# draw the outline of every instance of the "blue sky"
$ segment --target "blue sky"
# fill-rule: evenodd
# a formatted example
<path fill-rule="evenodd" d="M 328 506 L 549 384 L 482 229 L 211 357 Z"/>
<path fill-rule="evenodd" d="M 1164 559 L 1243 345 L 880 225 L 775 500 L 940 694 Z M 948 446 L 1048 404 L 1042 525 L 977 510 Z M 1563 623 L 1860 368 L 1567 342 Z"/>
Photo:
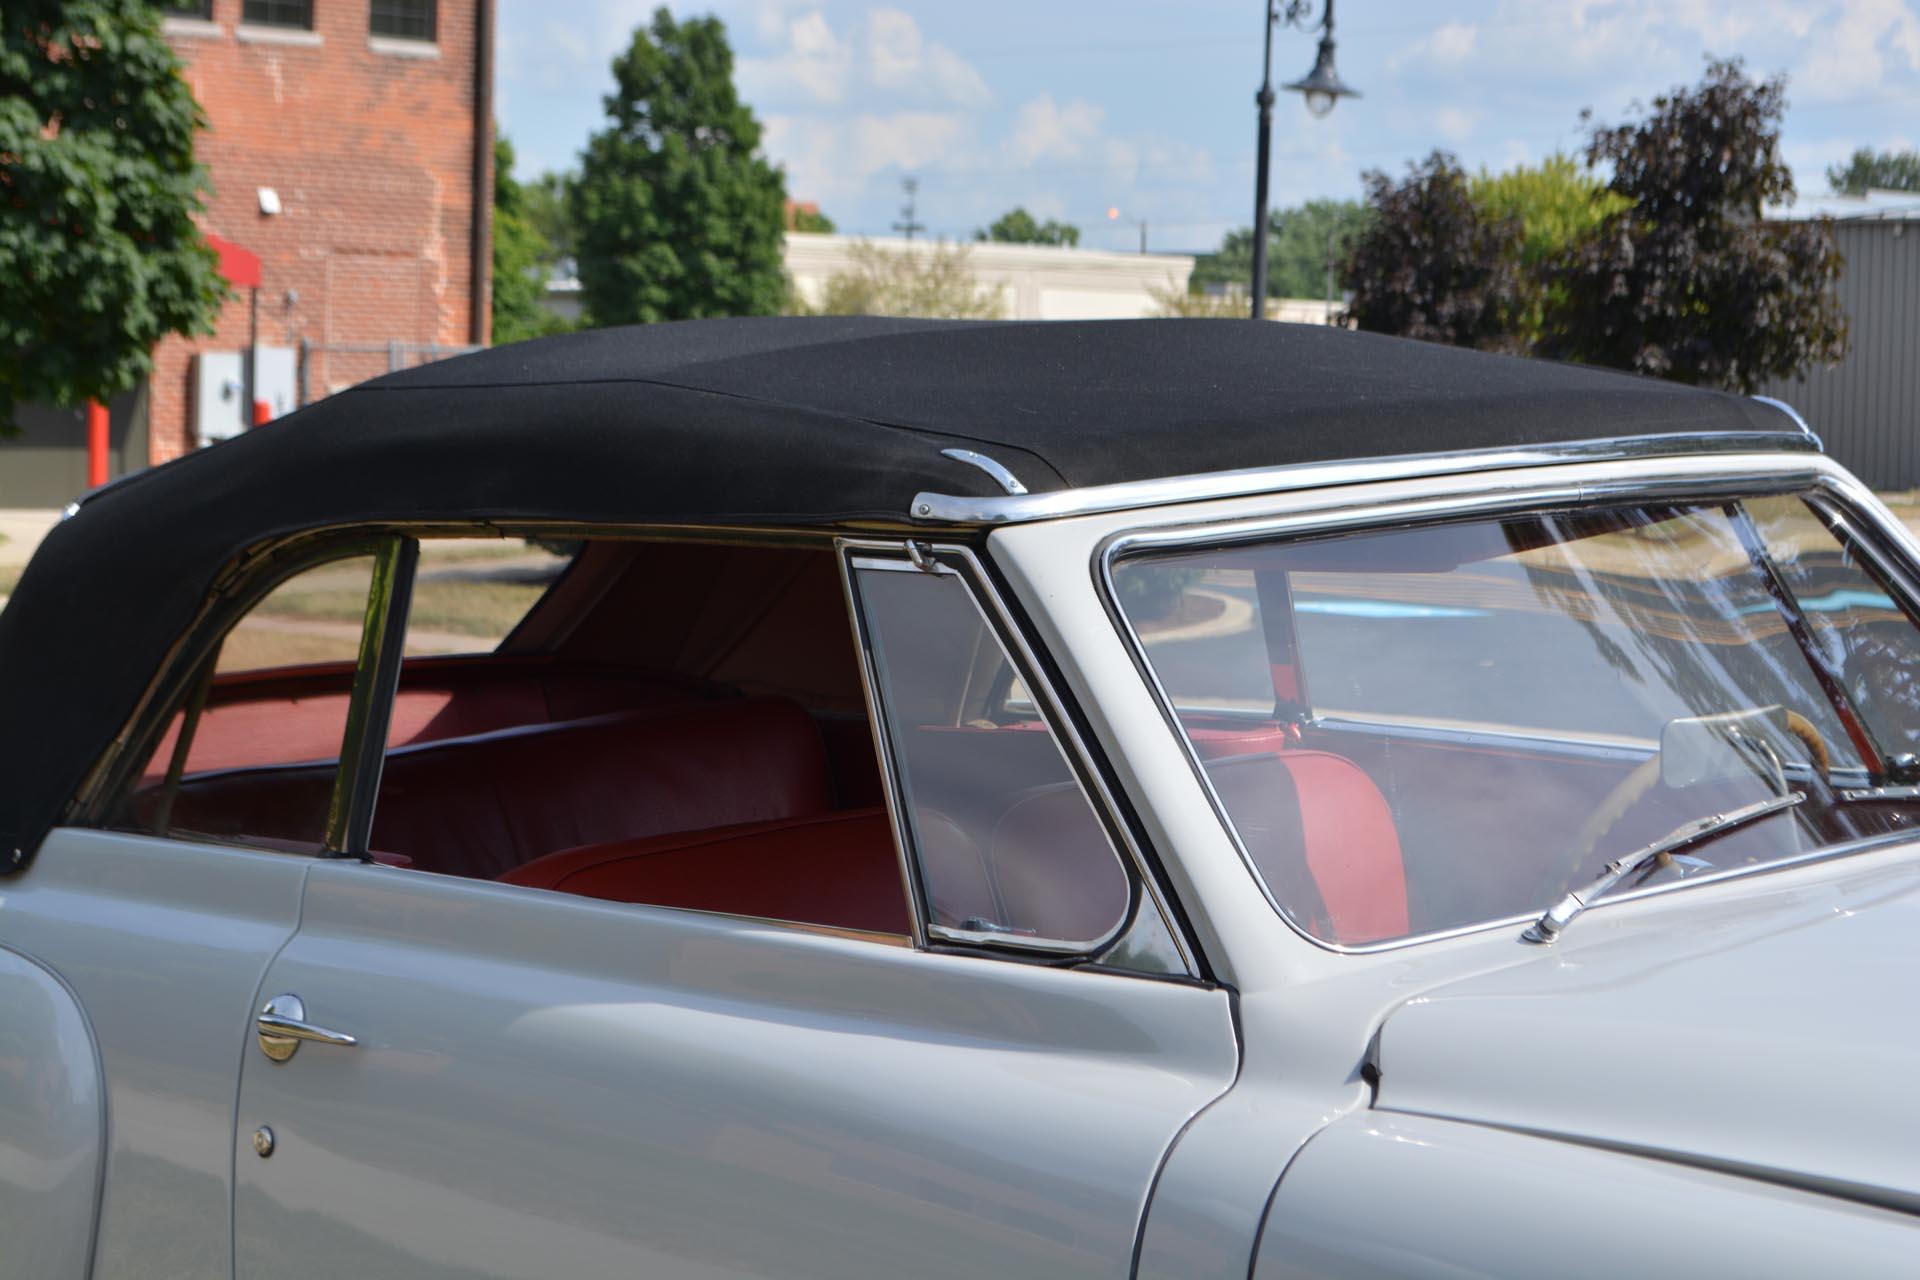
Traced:
<path fill-rule="evenodd" d="M 899 215 L 902 176 L 919 178 L 919 219 L 935 234 L 961 238 L 1015 204 L 1081 225 L 1088 246 L 1136 248 L 1142 218 L 1156 250 L 1212 248 L 1228 228 L 1251 223 L 1261 0 L 890 0 L 717 0 L 671 7 L 679 14 L 715 12 L 729 25 L 742 92 L 767 128 L 767 153 L 787 170 L 790 195 L 817 201 L 844 231 L 883 235 Z M 1804 194 L 1825 191 L 1824 168 L 1858 146 L 1920 147 L 1920 0 L 1337 0 L 1338 69 L 1365 96 L 1316 121 L 1293 94 L 1276 105 L 1272 189 L 1278 206 L 1318 196 L 1357 197 L 1363 169 L 1396 170 L 1438 146 L 1493 169 L 1578 147 L 1582 107 L 1615 121 L 1636 101 L 1699 77 L 1706 54 L 1743 56 L 1752 71 L 1790 75 L 1785 151 Z M 587 135 L 601 124 L 611 58 L 658 0 L 500 0 L 497 108 L 524 175 L 571 166 Z M 1275 35 L 1276 83 L 1302 76 L 1313 62 L 1314 37 L 1284 28 Z"/>

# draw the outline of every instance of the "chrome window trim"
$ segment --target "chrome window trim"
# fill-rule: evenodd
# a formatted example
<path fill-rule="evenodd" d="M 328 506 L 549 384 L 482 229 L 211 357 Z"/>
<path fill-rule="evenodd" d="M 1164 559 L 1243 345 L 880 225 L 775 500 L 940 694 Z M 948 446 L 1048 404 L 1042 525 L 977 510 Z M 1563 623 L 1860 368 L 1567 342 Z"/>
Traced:
<path fill-rule="evenodd" d="M 420 550 L 420 540 L 402 534 L 386 540 L 376 553 L 335 778 L 322 841 L 324 856 L 343 856 L 371 863 L 370 842 L 381 780 L 388 751 L 392 709 L 397 695 Z"/>
<path fill-rule="evenodd" d="M 965 496 L 923 491 L 915 496 L 908 517 L 916 523 L 994 526 L 1204 500 L 1486 471 L 1604 461 L 1709 455 L 1819 451 L 1819 440 L 1805 429 L 1796 432 L 1680 433 L 1506 448 L 1450 451 L 1213 472 L 1015 496 Z"/>
<path fill-rule="evenodd" d="M 1791 404 L 1783 400 L 1767 395 L 1755 394 L 1749 397 L 1759 403 L 1765 404 L 1780 411 L 1790 418 L 1818 451 L 1824 452 L 1824 443 L 1819 435 L 1815 432 L 1802 414 Z"/>
<path fill-rule="evenodd" d="M 1061 698 L 972 548 L 951 543 L 921 544 L 921 554 L 932 561 L 931 571 L 914 566 L 909 540 L 837 538 L 841 576 L 862 669 L 862 688 L 885 786 L 888 814 L 908 891 L 914 943 L 924 950 L 929 940 L 1022 951 L 1098 964 L 1098 957 L 1129 936 L 1145 908 L 1156 910 L 1186 973 L 1137 976 L 1200 979 L 1197 951 L 1123 816 L 1113 792 Z M 1108 933 L 1089 943 L 962 930 L 930 923 L 892 751 L 890 726 L 883 713 L 867 627 L 851 577 L 856 569 L 896 572 L 933 572 L 955 576 L 1014 662 L 1070 771 L 1104 830 L 1122 871 L 1129 871 L 1129 909 Z M 943 558 L 964 563 L 965 572 L 941 562 Z"/>
<path fill-rule="evenodd" d="M 1609 501 L 1711 500 L 1735 495 L 1800 494 L 1852 521 L 1844 532 L 1851 544 L 1879 557 L 1902 590 L 1920 579 L 1911 565 L 1900 565 L 1893 552 L 1920 562 L 1920 543 L 1903 529 L 1884 530 L 1879 519 L 1863 519 L 1877 501 L 1859 482 L 1822 456 L 1803 468 L 1740 470 L 1730 458 L 1726 470 L 1612 477 L 1603 474 L 1592 480 L 1521 482 L 1486 492 L 1453 491 L 1436 496 L 1368 500 L 1363 496 L 1346 505 L 1286 514 L 1121 529 L 1102 538 L 1093 550 L 1092 571 L 1097 595 L 1186 758 L 1217 819 L 1273 913 L 1296 935 L 1323 951 L 1346 955 L 1370 955 L 1522 925 L 1538 917 L 1537 911 L 1364 945 L 1329 942 L 1302 928 L 1278 902 L 1255 865 L 1193 745 L 1180 726 L 1172 698 L 1146 658 L 1144 646 L 1121 609 L 1112 571 L 1118 557 L 1145 549 L 1169 550 L 1184 546 L 1224 546 L 1240 542 L 1390 528 Z M 1815 862 L 1917 837 L 1912 833 L 1893 833 L 1821 848 L 1772 862 L 1692 875 L 1688 879 L 1608 895 L 1597 907 Z"/>

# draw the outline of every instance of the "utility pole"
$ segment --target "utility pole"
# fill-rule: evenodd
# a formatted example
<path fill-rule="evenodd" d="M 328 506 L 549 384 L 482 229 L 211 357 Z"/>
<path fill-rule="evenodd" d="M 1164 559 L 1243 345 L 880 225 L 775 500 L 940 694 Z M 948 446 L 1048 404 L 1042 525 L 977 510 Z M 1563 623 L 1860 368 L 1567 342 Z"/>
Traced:
<path fill-rule="evenodd" d="M 902 179 L 902 184 L 905 194 L 905 201 L 901 210 L 903 221 L 892 224 L 892 229 L 903 234 L 906 240 L 911 243 L 917 233 L 926 231 L 926 227 L 918 221 L 916 215 L 918 182 L 916 177 L 909 176 Z"/>
<path fill-rule="evenodd" d="M 1332 314 L 1331 304 L 1333 299 L 1334 281 L 1334 250 L 1337 222 L 1330 222 L 1328 229 L 1325 265 L 1325 285 L 1326 323 L 1332 323 Z"/>

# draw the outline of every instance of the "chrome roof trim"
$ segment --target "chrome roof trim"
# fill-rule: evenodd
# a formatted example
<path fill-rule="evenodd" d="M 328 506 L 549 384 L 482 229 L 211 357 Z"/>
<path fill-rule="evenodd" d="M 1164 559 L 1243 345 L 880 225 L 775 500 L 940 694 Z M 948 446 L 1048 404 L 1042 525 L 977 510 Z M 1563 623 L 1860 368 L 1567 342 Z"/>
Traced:
<path fill-rule="evenodd" d="M 1007 495 L 1014 496 L 1028 495 L 1028 490 L 1009 469 L 992 457 L 974 450 L 962 448 L 946 448 L 939 451 L 942 456 L 973 466 L 985 472 L 1001 485 Z"/>
<path fill-rule="evenodd" d="M 1780 410 L 1796 423 L 1802 432 L 1812 441 L 1815 448 L 1824 453 L 1824 443 L 1804 417 L 1793 405 L 1774 397 L 1756 394 L 1749 397 L 1755 401 Z"/>
<path fill-rule="evenodd" d="M 969 496 L 922 492 L 915 496 L 909 514 L 915 523 L 994 526 L 1199 500 L 1488 470 L 1668 456 L 1820 451 L 1819 440 L 1803 427 L 1801 431 L 1706 434 L 1683 433 L 1501 449 L 1454 451 L 1206 473 L 1015 496 Z"/>

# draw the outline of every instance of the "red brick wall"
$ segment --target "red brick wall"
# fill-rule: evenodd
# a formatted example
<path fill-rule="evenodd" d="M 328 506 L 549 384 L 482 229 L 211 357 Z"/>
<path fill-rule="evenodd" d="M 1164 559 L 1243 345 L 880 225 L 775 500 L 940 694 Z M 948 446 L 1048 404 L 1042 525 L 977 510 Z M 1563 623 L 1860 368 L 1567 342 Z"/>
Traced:
<path fill-rule="evenodd" d="M 213 0 L 212 26 L 171 21 L 169 37 L 209 121 L 197 149 L 211 181 L 205 228 L 260 255 L 259 331 L 262 344 L 412 342 L 471 343 L 470 282 L 477 0 L 439 0 L 437 35 L 435 58 L 376 50 L 370 38 L 368 0 L 313 0 L 315 44 L 248 38 L 257 28 L 240 28 L 241 0 Z M 158 464 L 194 447 L 191 354 L 199 349 L 242 351 L 248 342 L 248 304 L 244 292 L 223 308 L 215 335 L 191 340 L 167 339 L 156 350 L 150 402 L 150 457 Z M 315 357 L 308 382 L 315 397 L 387 370 L 383 355 Z M 260 213 L 257 189 L 276 190 L 283 209 L 276 217 Z"/>

